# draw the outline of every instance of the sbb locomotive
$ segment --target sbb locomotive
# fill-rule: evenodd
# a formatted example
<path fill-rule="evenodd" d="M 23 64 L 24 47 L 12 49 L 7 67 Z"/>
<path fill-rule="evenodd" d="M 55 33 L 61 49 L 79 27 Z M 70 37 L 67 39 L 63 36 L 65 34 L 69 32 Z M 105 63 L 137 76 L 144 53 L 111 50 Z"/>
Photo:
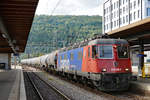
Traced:
<path fill-rule="evenodd" d="M 37 66 L 45 68 L 46 70 L 50 70 L 55 71 L 60 75 L 62 75 L 68 78 L 83 82 L 84 83 L 91 83 L 97 88 L 100 90 L 107 91 L 120 91 L 127 90 L 130 84 L 131 77 L 132 73 L 131 67 L 131 63 L 129 55 L 129 46 L 127 41 L 122 39 L 97 39 L 86 42 L 83 42 L 79 44 L 76 44 L 67 48 L 64 48 L 43 56 L 34 58 L 22 60 L 21 63 L 24 65 L 34 66 L 37 67 Z"/>

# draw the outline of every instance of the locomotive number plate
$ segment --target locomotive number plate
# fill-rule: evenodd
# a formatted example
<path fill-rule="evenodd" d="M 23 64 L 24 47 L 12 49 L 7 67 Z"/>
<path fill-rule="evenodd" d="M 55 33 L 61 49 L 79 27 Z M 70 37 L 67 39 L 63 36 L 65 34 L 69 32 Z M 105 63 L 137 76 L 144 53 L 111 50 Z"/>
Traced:
<path fill-rule="evenodd" d="M 111 71 L 121 71 L 121 68 L 111 68 Z"/>

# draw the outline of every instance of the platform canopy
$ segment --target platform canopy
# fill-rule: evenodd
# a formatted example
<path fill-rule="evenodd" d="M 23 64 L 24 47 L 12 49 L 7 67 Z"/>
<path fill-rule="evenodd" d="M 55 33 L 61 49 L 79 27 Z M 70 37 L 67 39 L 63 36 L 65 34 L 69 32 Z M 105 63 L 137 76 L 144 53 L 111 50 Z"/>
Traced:
<path fill-rule="evenodd" d="M 132 45 L 138 45 L 139 41 L 139 39 L 142 39 L 143 40 L 143 44 L 150 44 L 150 18 L 147 18 L 142 20 L 128 25 L 112 31 L 108 33 L 110 37 L 117 38 L 127 39 L 130 43 Z"/>
<path fill-rule="evenodd" d="M 15 53 L 24 52 L 28 37 L 32 23 L 34 16 L 35 12 L 38 2 L 38 0 L 0 0 L 0 53 Z"/>

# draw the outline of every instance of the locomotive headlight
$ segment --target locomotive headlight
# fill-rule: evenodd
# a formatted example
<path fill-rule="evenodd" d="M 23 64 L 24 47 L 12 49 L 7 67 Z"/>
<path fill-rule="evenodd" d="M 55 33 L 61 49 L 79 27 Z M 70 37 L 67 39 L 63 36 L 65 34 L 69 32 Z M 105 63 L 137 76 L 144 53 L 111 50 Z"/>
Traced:
<path fill-rule="evenodd" d="M 103 67 L 102 72 L 106 72 L 107 70 L 108 69 L 104 68 Z"/>
<path fill-rule="evenodd" d="M 127 68 L 125 68 L 125 71 L 129 71 L 129 69 Z"/>

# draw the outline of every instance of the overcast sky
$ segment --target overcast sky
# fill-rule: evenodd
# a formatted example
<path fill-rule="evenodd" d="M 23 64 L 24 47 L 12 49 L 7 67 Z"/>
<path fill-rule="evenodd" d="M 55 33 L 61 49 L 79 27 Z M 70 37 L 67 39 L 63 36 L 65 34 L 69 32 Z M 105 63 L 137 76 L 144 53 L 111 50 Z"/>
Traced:
<path fill-rule="evenodd" d="M 53 14 L 54 15 L 102 15 L 102 4 L 103 0 L 60 0 L 60 1 L 59 5 L 55 10 Z M 42 14 L 51 15 L 52 11 L 55 7 L 57 3 L 59 0 L 39 0 L 39 3 L 37 9 L 36 14 L 39 14 L 37 15 Z"/>

